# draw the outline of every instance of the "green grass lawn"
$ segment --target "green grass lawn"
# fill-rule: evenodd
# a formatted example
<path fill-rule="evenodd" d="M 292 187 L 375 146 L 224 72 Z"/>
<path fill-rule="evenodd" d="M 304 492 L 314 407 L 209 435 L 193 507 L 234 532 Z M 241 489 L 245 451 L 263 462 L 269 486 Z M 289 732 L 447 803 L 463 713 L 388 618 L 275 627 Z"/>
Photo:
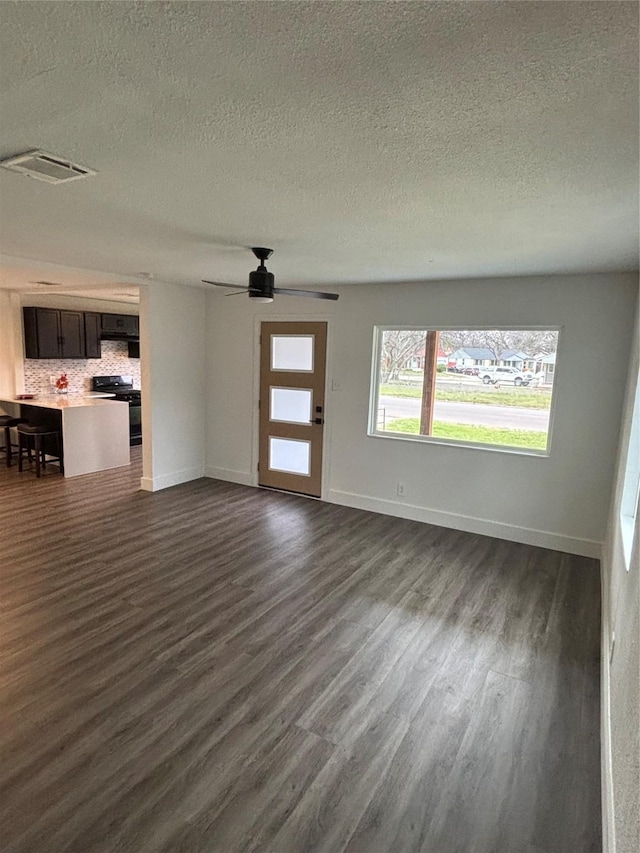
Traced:
<path fill-rule="evenodd" d="M 551 393 L 544 390 L 533 392 L 529 389 L 509 388 L 496 389 L 490 386 L 485 390 L 457 390 L 445 388 L 436 388 L 436 401 L 443 401 L 477 403 L 500 406 L 512 406 L 537 409 L 550 409 Z M 395 385 L 380 385 L 380 395 L 402 398 L 415 398 L 420 399 L 422 395 L 422 387 Z"/>
<path fill-rule="evenodd" d="M 434 437 L 491 444 L 545 450 L 547 445 L 547 436 L 546 432 L 450 423 L 434 421 L 432 435 Z M 400 418 L 392 421 L 386 425 L 385 431 L 409 434 L 419 434 L 419 418 Z"/>

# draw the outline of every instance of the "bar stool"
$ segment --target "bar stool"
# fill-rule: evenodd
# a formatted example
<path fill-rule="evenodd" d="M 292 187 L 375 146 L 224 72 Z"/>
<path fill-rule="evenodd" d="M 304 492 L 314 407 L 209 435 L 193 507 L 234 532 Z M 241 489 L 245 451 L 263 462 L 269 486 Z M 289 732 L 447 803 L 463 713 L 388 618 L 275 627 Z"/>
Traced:
<path fill-rule="evenodd" d="M 41 477 L 41 467 L 46 468 L 45 439 L 52 436 L 56 436 L 56 442 L 58 455 L 53 457 L 53 461 L 59 461 L 60 473 L 63 473 L 63 464 L 60 432 L 41 425 L 32 425 L 23 423 L 17 426 L 19 440 L 18 449 L 18 469 L 21 473 L 23 469 L 23 453 L 27 452 L 29 461 L 31 461 L 31 450 L 35 451 L 36 475 L 37 479 Z"/>
<path fill-rule="evenodd" d="M 26 422 L 24 418 L 15 417 L 7 415 L 0 415 L 0 429 L 4 429 L 4 446 L 0 447 L 0 451 L 4 451 L 6 458 L 6 467 L 10 467 L 12 463 L 12 446 L 17 447 L 17 445 L 12 445 L 11 438 L 10 429 Z"/>

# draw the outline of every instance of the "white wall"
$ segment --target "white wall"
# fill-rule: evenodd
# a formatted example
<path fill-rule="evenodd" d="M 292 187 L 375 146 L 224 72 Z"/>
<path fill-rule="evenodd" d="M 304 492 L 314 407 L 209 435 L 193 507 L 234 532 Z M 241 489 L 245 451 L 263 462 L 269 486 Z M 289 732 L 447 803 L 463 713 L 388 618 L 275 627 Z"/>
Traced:
<path fill-rule="evenodd" d="M 0 394 L 12 396 L 23 389 L 16 387 L 16 378 L 15 369 L 16 363 L 15 316 L 19 311 L 19 305 L 14 294 L 7 290 L 0 289 Z M 22 356 L 21 350 L 18 356 Z"/>
<path fill-rule="evenodd" d="M 257 351 L 254 319 L 329 318 L 328 390 L 337 379 L 341 389 L 328 392 L 326 407 L 324 499 L 335 502 L 598 557 L 605 531 L 616 452 L 636 293 L 636 278 L 629 274 L 596 275 L 454 281 L 342 287 L 338 303 L 282 297 L 269 306 L 257 306 L 241 296 L 230 299 L 217 292 L 209 292 L 207 322 L 207 399 L 206 474 L 249 484 L 256 483 L 256 447 Z M 550 458 L 367 436 L 373 328 L 377 324 L 405 324 L 468 327 L 562 326 L 555 387 L 557 396 Z M 405 498 L 396 498 L 397 481 L 405 483 Z"/>
<path fill-rule="evenodd" d="M 640 364 L 640 346 L 638 324 L 636 326 L 631 356 L 615 484 L 602 562 L 603 588 L 603 639 L 602 643 L 603 805 L 605 850 L 609 853 L 636 853 L 640 848 L 640 587 L 640 555 L 639 536 L 640 524 L 636 523 L 634 541 L 628 572 L 623 554 L 620 527 L 620 511 L 626 458 L 629 445 L 633 402 Z"/>
<path fill-rule="evenodd" d="M 141 488 L 153 491 L 201 477 L 204 471 L 205 395 L 205 324 L 206 298 L 203 290 L 157 282 L 141 288 L 140 302 L 143 433 L 143 474 Z"/>

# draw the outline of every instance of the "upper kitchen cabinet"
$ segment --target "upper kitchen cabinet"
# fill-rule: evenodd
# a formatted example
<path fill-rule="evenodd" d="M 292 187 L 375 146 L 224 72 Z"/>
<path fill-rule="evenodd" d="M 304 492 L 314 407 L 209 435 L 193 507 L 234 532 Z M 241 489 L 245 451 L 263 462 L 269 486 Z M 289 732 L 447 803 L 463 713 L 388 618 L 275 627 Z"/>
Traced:
<path fill-rule="evenodd" d="M 58 310 L 41 308 L 28 308 L 23 308 L 25 351 L 26 358 L 58 358 L 60 351 L 60 319 Z"/>
<path fill-rule="evenodd" d="M 107 340 L 110 336 L 117 339 L 136 338 L 139 336 L 139 319 L 137 315 L 107 314 L 102 314 L 101 327 L 102 338 Z"/>
<path fill-rule="evenodd" d="M 101 333 L 101 315 L 98 313 L 92 313 L 84 312 L 85 348 L 86 358 L 93 359 L 101 359 L 101 345 L 100 341 Z"/>
<path fill-rule="evenodd" d="M 25 342 L 25 354 L 27 358 L 86 358 L 85 339 L 85 321 L 83 312 L 31 307 L 24 307 L 23 311 Z"/>

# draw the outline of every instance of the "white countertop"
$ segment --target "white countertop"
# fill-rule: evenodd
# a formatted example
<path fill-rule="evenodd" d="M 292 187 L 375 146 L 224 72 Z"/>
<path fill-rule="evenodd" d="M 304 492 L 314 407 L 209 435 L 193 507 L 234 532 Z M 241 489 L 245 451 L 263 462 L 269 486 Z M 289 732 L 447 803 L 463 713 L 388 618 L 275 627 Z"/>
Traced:
<path fill-rule="evenodd" d="M 13 397 L 0 397 L 0 402 L 4 402 L 21 405 L 26 405 L 49 409 L 62 410 L 71 408 L 88 407 L 97 407 L 106 405 L 110 405 L 114 402 L 119 403 L 124 406 L 128 406 L 128 402 L 114 400 L 115 394 L 57 394 L 53 395 L 39 395 L 34 399 L 18 400 Z"/>

